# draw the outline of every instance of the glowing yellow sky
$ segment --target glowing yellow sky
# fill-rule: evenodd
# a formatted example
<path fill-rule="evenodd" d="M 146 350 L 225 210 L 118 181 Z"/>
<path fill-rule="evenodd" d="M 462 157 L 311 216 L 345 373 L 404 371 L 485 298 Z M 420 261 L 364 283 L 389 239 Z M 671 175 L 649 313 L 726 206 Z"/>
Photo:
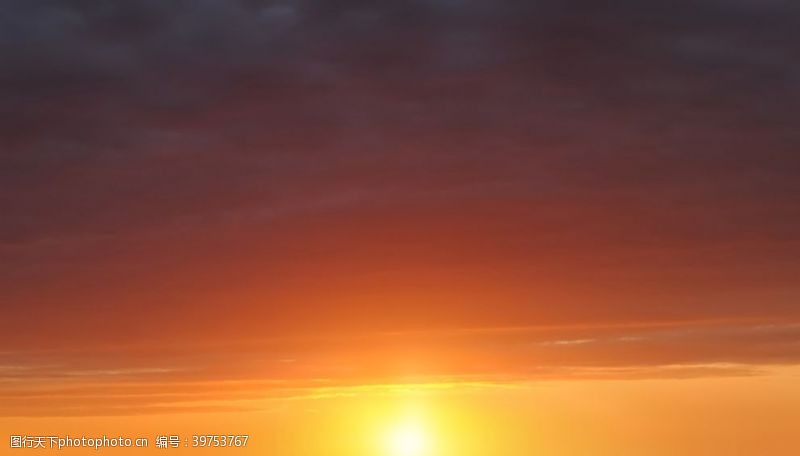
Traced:
<path fill-rule="evenodd" d="M 150 414 L 108 417 L 76 417 L 0 418 L 0 428 L 8 432 L 32 435 L 99 435 L 150 436 L 152 441 L 159 434 L 177 434 L 187 438 L 193 434 L 250 434 L 247 449 L 183 449 L 180 454 L 315 455 L 347 456 L 398 455 L 391 443 L 398 433 L 418 432 L 424 441 L 415 446 L 421 456 L 480 456 L 490 454 L 517 456 L 536 454 L 555 456 L 668 456 L 679 455 L 698 456 L 742 454 L 790 455 L 800 451 L 796 425 L 800 420 L 800 369 L 781 368 L 761 376 L 657 380 L 595 380 L 549 381 L 519 384 L 381 385 L 369 387 L 340 388 L 305 397 L 247 401 L 254 411 L 181 414 Z M 68 454 L 166 454 L 166 450 L 140 450 L 61 450 Z"/>

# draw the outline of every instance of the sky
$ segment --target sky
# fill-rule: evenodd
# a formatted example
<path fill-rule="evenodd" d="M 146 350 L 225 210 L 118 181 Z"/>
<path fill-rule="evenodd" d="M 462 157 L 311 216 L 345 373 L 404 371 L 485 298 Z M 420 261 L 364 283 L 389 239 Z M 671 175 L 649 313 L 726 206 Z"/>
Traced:
<path fill-rule="evenodd" d="M 800 6 L 789 0 L 614 1 L 414 0 L 409 2 L 212 0 L 0 1 L 0 428 L 31 432 L 204 432 L 203 428 L 252 433 L 256 453 L 362 455 L 385 453 L 353 442 L 411 408 L 425 410 L 445 445 L 433 454 L 664 455 L 796 454 L 800 448 L 789 423 L 800 421 L 800 81 Z M 583 440 L 567 437 L 582 428 Z"/>

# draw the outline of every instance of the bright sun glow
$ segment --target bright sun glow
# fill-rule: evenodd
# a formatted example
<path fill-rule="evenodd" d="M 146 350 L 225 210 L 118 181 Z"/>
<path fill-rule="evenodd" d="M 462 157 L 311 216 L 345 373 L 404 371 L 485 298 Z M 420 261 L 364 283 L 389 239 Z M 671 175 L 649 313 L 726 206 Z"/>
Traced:
<path fill-rule="evenodd" d="M 422 456 L 427 454 L 428 444 L 428 438 L 422 427 L 414 423 L 405 423 L 391 430 L 388 435 L 387 444 L 390 456 Z"/>

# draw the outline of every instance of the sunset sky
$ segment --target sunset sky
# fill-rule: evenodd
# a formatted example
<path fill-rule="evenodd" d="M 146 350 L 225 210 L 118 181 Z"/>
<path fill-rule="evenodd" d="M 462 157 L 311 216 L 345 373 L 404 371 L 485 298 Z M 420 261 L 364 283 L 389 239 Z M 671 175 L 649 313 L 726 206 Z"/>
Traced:
<path fill-rule="evenodd" d="M 69 450 L 65 454 L 204 454 L 312 456 L 779 456 L 800 454 L 800 9 L 793 0 L 562 1 L 504 0 L 319 1 L 291 0 L 0 0 L 0 454 L 28 454 L 9 447 L 9 435 L 78 435 L 249 434 L 247 449 Z"/>

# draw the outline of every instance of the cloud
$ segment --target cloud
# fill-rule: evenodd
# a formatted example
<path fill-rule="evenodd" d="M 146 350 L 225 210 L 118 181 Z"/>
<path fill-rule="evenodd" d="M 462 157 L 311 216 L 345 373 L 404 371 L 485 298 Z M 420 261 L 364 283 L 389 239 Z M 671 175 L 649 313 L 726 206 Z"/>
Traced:
<path fill-rule="evenodd" d="M 299 337 L 306 333 L 387 332 L 426 328 L 589 325 L 748 317 L 794 321 L 798 318 L 798 131 L 797 8 L 783 1 L 617 2 L 605 6 L 583 1 L 413 1 L 409 2 L 309 1 L 84 2 L 3 0 L 0 18 L 0 285 L 3 310 L 0 341 L 9 351 L 128 344 L 144 339 L 165 343 L 207 340 L 212 346 L 233 336 Z M 792 343 L 748 332 L 709 336 L 650 332 L 620 333 L 611 339 L 578 332 L 502 345 L 525 361 L 534 345 L 544 359 L 601 360 L 603 365 L 678 364 L 796 362 Z M 69 367 L 75 371 L 110 371 L 153 367 L 98 364 Z M 690 340 L 700 348 L 694 358 L 681 348 Z"/>
<path fill-rule="evenodd" d="M 411 2 L 401 6 L 358 2 L 311 2 L 204 1 L 191 4 L 113 1 L 100 6 L 82 2 L 27 2 L 7 0 L 2 27 L 3 87 L 2 104 L 4 192 L 16 195 L 5 201 L 0 236 L 5 242 L 93 232 L 112 232 L 199 211 L 211 217 L 224 217 L 225 210 L 207 201 L 216 197 L 224 207 L 247 205 L 239 191 L 270 204 L 295 181 L 324 188 L 337 183 L 337 168 L 364 166 L 368 172 L 381 173 L 383 166 L 411 168 L 396 175 L 407 185 L 435 185 L 450 168 L 479 166 L 505 180 L 527 181 L 525 193 L 556 192 L 588 199 L 585 193 L 648 192 L 658 201 L 690 196 L 700 203 L 727 193 L 743 200 L 784 198 L 794 187 L 796 136 L 786 123 L 797 103 L 795 45 L 790 38 L 796 15 L 790 5 L 776 1 L 757 7 L 747 2 L 688 2 L 669 6 L 623 2 L 601 8 L 582 2 Z M 433 165 L 428 176 L 410 170 Z M 330 169 L 309 177 L 309 168 Z"/>
<path fill-rule="evenodd" d="M 588 328 L 491 329 L 486 331 L 379 334 L 322 335 L 288 339 L 230 340 L 223 344 L 190 344 L 171 346 L 144 343 L 126 347 L 87 347 L 77 350 L 35 350 L 3 355 L 0 371 L 0 416 L 113 415 L 259 409 L 284 400 L 309 400 L 346 395 L 390 394 L 397 391 L 524 388 L 541 382 L 597 380 L 684 379 L 761 376 L 800 363 L 800 326 L 793 324 L 676 323 L 659 328 L 648 324 Z"/>

